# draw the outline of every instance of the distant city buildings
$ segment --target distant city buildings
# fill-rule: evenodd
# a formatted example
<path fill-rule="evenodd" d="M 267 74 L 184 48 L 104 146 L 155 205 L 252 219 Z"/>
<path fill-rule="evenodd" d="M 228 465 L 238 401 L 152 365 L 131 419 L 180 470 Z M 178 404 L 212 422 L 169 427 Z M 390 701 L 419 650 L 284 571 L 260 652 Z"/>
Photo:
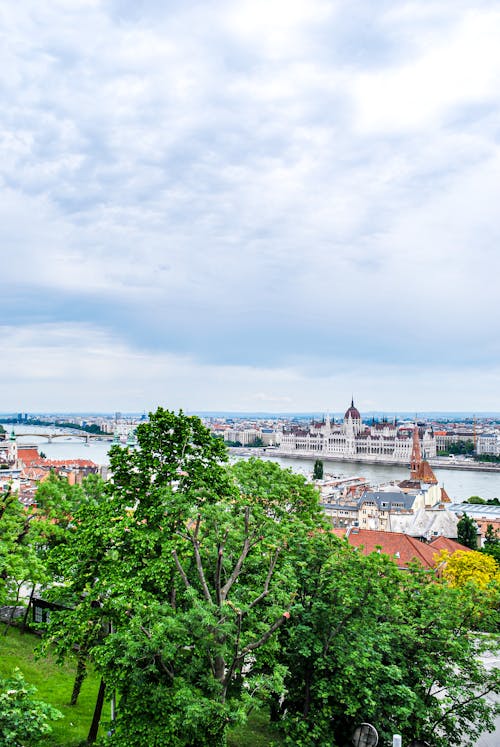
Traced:
<path fill-rule="evenodd" d="M 491 432 L 489 433 L 484 433 L 477 436 L 476 441 L 476 453 L 478 456 L 485 455 L 493 456 L 497 457 L 500 456 L 500 432 Z"/>
<path fill-rule="evenodd" d="M 319 420 L 297 416 L 285 417 L 218 416 L 202 418 L 215 437 L 221 438 L 230 445 L 241 445 L 251 454 L 249 447 L 257 446 L 279 456 L 306 458 L 312 463 L 315 459 L 345 460 L 403 464 L 410 467 L 409 478 L 375 486 L 362 477 L 327 476 L 316 484 L 321 494 L 321 503 L 333 527 L 355 538 L 366 532 L 377 534 L 398 532 L 425 543 L 441 538 L 457 538 L 457 521 L 465 513 L 475 519 L 478 527 L 478 540 L 482 541 L 489 525 L 500 531 L 500 507 L 469 504 L 452 504 L 444 488 L 440 487 L 428 460 L 456 445 L 456 454 L 461 454 L 462 444 L 467 444 L 467 454 L 473 444 L 476 455 L 500 455 L 500 427 L 498 421 L 470 419 L 466 422 L 430 421 L 423 423 L 399 422 L 385 418 L 364 422 L 353 400 L 344 415 L 336 420 L 327 416 Z M 40 456 L 38 445 L 18 440 L 12 427 L 18 427 L 14 417 L 0 429 L 0 491 L 14 490 L 24 505 L 36 503 L 36 489 L 53 471 L 73 484 L 80 482 L 87 474 L 98 472 L 106 478 L 107 470 L 86 459 L 49 460 Z M 35 430 L 39 424 L 48 440 L 78 435 L 68 424 L 81 429 L 93 426 L 90 437 L 104 439 L 135 448 L 135 428 L 147 419 L 145 415 L 135 416 L 118 413 L 108 415 L 60 416 L 17 414 L 23 437 L 39 435 Z M 464 463 L 458 464 L 452 456 L 454 468 L 469 467 Z M 265 456 L 261 449 L 254 449 L 257 456 Z"/>
<path fill-rule="evenodd" d="M 325 457 L 350 458 L 369 457 L 374 460 L 409 463 L 412 450 L 414 426 L 409 424 L 399 424 L 385 420 L 368 425 L 363 423 L 360 413 L 352 401 L 341 422 L 336 423 L 328 417 L 321 422 L 313 422 L 309 427 L 291 426 L 284 429 L 281 437 L 280 450 L 297 456 L 315 454 L 318 458 Z M 433 429 L 425 424 L 418 425 L 421 452 L 427 459 L 435 457 L 437 453 Z"/>
<path fill-rule="evenodd" d="M 9 436 L 4 430 L 0 432 L 0 469 L 9 469 L 15 466 L 17 462 L 17 443 L 14 431 L 12 431 Z"/>

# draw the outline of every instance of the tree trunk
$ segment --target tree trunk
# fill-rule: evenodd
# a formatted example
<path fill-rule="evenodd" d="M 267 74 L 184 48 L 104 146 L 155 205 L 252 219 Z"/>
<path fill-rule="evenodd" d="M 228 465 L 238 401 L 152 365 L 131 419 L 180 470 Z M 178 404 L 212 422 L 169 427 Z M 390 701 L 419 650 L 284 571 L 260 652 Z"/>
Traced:
<path fill-rule="evenodd" d="M 30 595 L 28 605 L 24 614 L 21 629 L 21 633 L 23 634 L 27 631 L 28 627 L 28 617 L 32 606 L 32 602 L 35 591 L 36 586 L 37 585 L 33 584 Z"/>
<path fill-rule="evenodd" d="M 87 674 L 86 661 L 86 657 L 85 653 L 78 653 L 76 674 L 75 678 L 71 697 L 70 701 L 70 705 L 73 706 L 77 704 L 78 697 L 80 693 L 81 687 L 85 678 Z"/>
<path fill-rule="evenodd" d="M 94 744 L 97 738 L 98 730 L 104 702 L 105 688 L 105 683 L 103 679 L 101 679 L 95 707 L 92 721 L 87 739 L 88 744 Z"/>

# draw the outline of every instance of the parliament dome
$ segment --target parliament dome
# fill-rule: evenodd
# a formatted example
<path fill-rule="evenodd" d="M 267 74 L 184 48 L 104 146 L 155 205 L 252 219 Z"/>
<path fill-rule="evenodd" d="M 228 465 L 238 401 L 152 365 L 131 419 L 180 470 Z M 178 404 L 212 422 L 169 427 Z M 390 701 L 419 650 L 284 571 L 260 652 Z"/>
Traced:
<path fill-rule="evenodd" d="M 344 421 L 349 419 L 349 417 L 353 420 L 361 420 L 361 416 L 358 410 L 354 405 L 354 402 L 352 398 L 351 405 L 349 408 L 346 412 L 344 417 Z"/>

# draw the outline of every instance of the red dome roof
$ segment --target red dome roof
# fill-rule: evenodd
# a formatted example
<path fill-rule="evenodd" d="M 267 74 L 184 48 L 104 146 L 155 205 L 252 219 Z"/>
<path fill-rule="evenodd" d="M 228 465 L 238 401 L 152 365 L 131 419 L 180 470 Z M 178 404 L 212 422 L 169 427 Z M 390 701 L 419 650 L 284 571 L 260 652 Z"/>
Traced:
<path fill-rule="evenodd" d="M 344 418 L 346 421 L 350 417 L 354 420 L 361 420 L 361 416 L 358 410 L 354 405 L 354 403 L 352 399 L 351 405 L 347 411 L 346 412 Z"/>

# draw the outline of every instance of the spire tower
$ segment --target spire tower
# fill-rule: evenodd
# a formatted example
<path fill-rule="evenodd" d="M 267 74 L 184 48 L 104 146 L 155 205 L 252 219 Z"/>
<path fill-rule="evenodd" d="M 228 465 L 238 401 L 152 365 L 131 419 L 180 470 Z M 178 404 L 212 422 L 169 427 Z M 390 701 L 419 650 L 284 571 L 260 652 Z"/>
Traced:
<path fill-rule="evenodd" d="M 410 465 L 411 475 L 411 479 L 417 479 L 420 472 L 422 461 L 422 457 L 420 445 L 419 432 L 418 426 L 419 425 L 415 424 L 413 435 L 413 441 L 411 459 Z"/>

